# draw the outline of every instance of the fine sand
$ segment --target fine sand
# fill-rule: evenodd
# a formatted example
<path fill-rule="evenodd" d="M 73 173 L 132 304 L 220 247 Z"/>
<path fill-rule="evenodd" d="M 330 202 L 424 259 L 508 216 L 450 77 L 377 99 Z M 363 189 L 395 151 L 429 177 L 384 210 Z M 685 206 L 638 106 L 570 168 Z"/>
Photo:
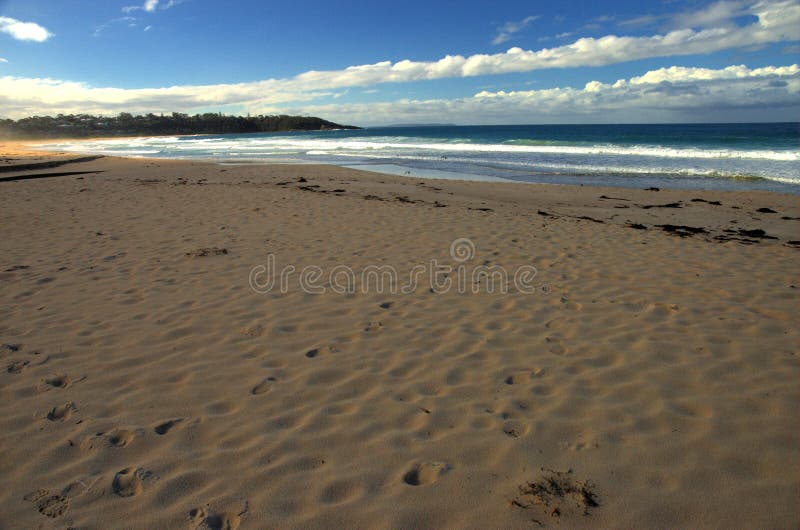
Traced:
<path fill-rule="evenodd" d="M 23 155 L 8 148 L 0 159 L 0 476 L 0 527 L 5 528 L 782 528 L 797 528 L 800 431 L 798 411 L 798 274 L 800 207 L 797 197 L 759 192 L 697 192 L 418 180 L 323 166 L 222 166 L 204 163 L 106 158 L 69 162 L 79 155 Z M 371 265 L 393 267 L 404 285 L 415 265 L 453 265 L 449 292 L 432 291 L 427 271 L 412 292 L 379 292 L 374 281 L 350 294 L 333 293 L 328 275 L 337 265 L 359 273 Z M 255 293 L 248 282 L 254 267 L 271 263 L 296 267 L 285 288 Z M 489 292 L 485 276 L 468 277 L 458 292 L 459 265 L 469 272 L 482 265 L 509 272 L 507 293 Z M 297 276 L 307 265 L 320 267 L 325 294 L 304 293 Z M 511 276 L 523 266 L 536 268 L 530 292 L 518 290 Z"/>

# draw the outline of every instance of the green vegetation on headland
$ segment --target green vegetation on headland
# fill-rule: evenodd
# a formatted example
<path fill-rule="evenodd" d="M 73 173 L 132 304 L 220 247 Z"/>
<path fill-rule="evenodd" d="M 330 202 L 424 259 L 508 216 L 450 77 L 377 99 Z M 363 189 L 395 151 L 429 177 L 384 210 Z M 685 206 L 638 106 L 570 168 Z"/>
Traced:
<path fill-rule="evenodd" d="M 175 135 L 198 134 L 234 134 L 268 132 L 301 131 L 343 129 L 358 129 L 358 127 L 337 124 L 317 117 L 280 115 L 238 116 L 229 116 L 218 113 L 197 114 L 192 116 L 180 113 L 173 113 L 169 115 L 134 115 L 127 113 L 120 113 L 117 117 L 96 116 L 81 114 L 75 115 L 37 116 L 16 120 L 0 119 L 0 137 L 12 138 L 101 137 Z"/>

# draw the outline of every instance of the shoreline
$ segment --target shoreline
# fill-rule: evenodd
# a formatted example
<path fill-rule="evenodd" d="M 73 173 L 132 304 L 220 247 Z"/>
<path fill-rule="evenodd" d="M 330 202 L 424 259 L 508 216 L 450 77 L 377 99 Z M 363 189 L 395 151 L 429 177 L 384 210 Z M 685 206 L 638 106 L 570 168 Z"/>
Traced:
<path fill-rule="evenodd" d="M 518 181 L 507 179 L 489 180 L 473 179 L 441 178 L 378 172 L 353 166 L 330 164 L 320 164 L 312 162 L 299 162 L 295 163 L 259 161 L 253 163 L 218 161 L 211 159 L 181 159 L 140 156 L 119 156 L 68 151 L 49 151 L 31 148 L 29 141 L 0 141 L 0 164 L 12 167 L 14 157 L 37 158 L 45 161 L 52 157 L 61 158 L 80 158 L 87 155 L 100 157 L 110 160 L 123 160 L 170 164 L 202 164 L 233 168 L 284 167 L 304 167 L 309 166 L 334 168 L 371 175 L 375 178 L 379 177 L 417 181 L 433 180 L 438 183 L 455 182 L 490 186 L 496 184 L 515 186 L 553 187 L 580 190 L 588 189 L 612 191 L 649 191 L 645 188 L 637 187 L 606 186 L 589 184 L 549 183 Z M 662 187 L 659 191 L 689 195 L 694 194 L 767 194 L 797 199 L 798 194 L 767 190 L 719 190 L 674 188 Z M 79 141 L 82 139 L 69 139 L 66 141 Z M 136 138 L 129 137 L 121 139 Z M 84 139 L 90 141 L 95 139 Z"/>
<path fill-rule="evenodd" d="M 638 173 L 623 169 L 608 168 L 606 172 L 590 173 L 583 175 L 557 172 L 539 171 L 515 173 L 512 169 L 473 173 L 471 167 L 436 167 L 416 164 L 407 165 L 397 162 L 378 164 L 356 158 L 352 160 L 309 160 L 286 154 L 286 158 L 254 155 L 246 159 L 210 155 L 204 158 L 180 157 L 153 157 L 147 154 L 117 155 L 115 153 L 88 149 L 68 152 L 98 155 L 160 160 L 189 160 L 227 165 L 262 164 L 326 164 L 397 176 L 414 176 L 425 179 L 537 184 L 602 187 L 628 189 L 639 189 L 653 187 L 676 190 L 717 191 L 769 191 L 777 193 L 800 196 L 800 186 L 782 176 L 747 175 L 691 173 L 679 176 L 666 170 L 662 173 L 643 169 Z M 135 140 L 171 137 L 191 138 L 199 135 L 170 135 L 162 136 L 79 138 L 49 139 L 44 141 L 79 143 L 97 141 Z M 27 150 L 35 152 L 40 150 L 30 147 L 31 141 L 24 141 Z"/>

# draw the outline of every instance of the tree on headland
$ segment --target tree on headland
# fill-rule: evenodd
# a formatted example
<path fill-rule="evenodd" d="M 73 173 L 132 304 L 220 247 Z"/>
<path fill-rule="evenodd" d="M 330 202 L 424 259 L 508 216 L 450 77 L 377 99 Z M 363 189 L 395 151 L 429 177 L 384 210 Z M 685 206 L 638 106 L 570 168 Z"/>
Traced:
<path fill-rule="evenodd" d="M 170 115 L 156 115 L 151 113 L 144 115 L 134 115 L 124 112 L 114 117 L 96 116 L 85 114 L 46 116 L 36 116 L 14 120 L 8 119 L 0 120 L 0 137 L 15 138 L 98 137 L 176 135 L 189 134 L 221 134 L 345 129 L 357 129 L 358 127 L 337 124 L 317 117 L 280 115 L 230 116 L 219 113 L 208 113 L 191 115 L 174 112 Z"/>

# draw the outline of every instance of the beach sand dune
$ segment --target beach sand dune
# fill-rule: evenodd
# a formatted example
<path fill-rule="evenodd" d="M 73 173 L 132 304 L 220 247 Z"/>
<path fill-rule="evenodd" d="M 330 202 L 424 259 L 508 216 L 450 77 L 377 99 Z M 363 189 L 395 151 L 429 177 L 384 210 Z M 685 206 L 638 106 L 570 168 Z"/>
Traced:
<path fill-rule="evenodd" d="M 427 181 L 321 166 L 222 166 L 200 163 L 104 158 L 67 165 L 80 174 L 0 183 L 0 447 L 0 526 L 7 528 L 673 528 L 795 528 L 798 520 L 798 269 L 798 198 L 766 193 L 703 192 Z M 336 267 L 391 266 L 406 284 L 410 270 L 433 260 L 453 267 L 449 292 L 432 292 L 425 273 L 411 294 L 370 288 L 346 295 L 332 292 L 327 274 Z M 458 265 L 511 270 L 508 293 L 489 292 L 484 276 L 467 281 L 480 292 L 457 292 Z M 248 283 L 254 266 L 269 264 L 270 253 L 277 268 L 296 267 L 285 291 L 255 292 Z M 324 272 L 323 294 L 304 292 L 297 276 L 308 265 Z M 536 267 L 531 293 L 516 289 L 512 273 L 524 266 Z M 0 178 L 68 169 L 2 171 Z M 451 254 L 451 244 L 463 237 L 466 253 Z"/>

